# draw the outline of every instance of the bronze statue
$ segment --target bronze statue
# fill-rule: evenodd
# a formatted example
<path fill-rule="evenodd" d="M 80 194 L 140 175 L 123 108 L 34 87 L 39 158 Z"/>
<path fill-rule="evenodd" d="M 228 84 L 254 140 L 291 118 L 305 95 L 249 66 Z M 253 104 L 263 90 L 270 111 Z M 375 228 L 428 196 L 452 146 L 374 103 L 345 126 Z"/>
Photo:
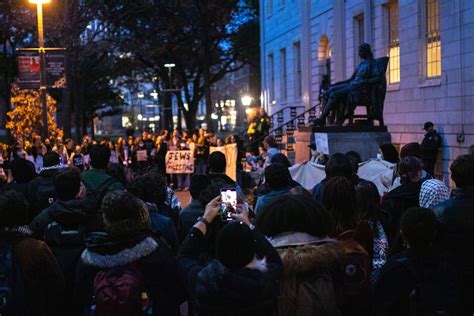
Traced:
<path fill-rule="evenodd" d="M 361 105 L 367 106 L 367 118 L 372 124 L 374 119 L 379 120 L 379 125 L 383 126 L 383 102 L 385 97 L 386 85 L 385 73 L 388 61 L 388 57 L 384 57 L 374 60 L 370 44 L 364 43 L 359 46 L 358 52 L 362 60 L 349 80 L 342 81 L 330 86 L 323 94 L 323 110 L 321 116 L 315 121 L 315 125 L 324 126 L 328 117 L 331 124 L 342 125 L 347 118 L 352 122 L 356 106 Z"/>

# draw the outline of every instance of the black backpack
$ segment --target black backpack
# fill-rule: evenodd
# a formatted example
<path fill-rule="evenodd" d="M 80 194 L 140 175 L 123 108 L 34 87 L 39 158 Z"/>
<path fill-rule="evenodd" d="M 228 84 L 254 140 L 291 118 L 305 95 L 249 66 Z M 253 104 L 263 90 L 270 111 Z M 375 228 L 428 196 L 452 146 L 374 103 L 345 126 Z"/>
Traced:
<path fill-rule="evenodd" d="M 22 274 L 14 256 L 12 246 L 4 242 L 0 242 L 0 315 L 8 315 L 23 316 L 27 314 L 25 303 L 24 285 Z"/>
<path fill-rule="evenodd" d="M 432 315 L 459 315 L 463 314 L 459 310 L 460 302 L 459 300 L 458 289 L 456 285 L 456 275 L 454 266 L 447 260 L 442 260 L 430 262 L 425 262 L 422 267 L 416 267 L 412 259 L 405 257 L 396 259 L 396 261 L 402 264 L 411 274 L 415 280 L 416 284 L 409 297 L 409 316 Z"/>
<path fill-rule="evenodd" d="M 37 212 L 49 207 L 51 205 L 57 200 L 57 194 L 52 179 L 38 179 L 38 184 L 36 192 L 36 203 L 35 207 Z"/>

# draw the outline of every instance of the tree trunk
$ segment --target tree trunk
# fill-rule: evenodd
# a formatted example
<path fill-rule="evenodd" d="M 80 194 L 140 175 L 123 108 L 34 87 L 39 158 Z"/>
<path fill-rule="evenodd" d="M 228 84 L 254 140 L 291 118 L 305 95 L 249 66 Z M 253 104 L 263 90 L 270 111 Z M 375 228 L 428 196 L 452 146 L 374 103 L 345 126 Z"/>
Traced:
<path fill-rule="evenodd" d="M 184 118 L 186 123 L 186 126 L 189 131 L 194 131 L 194 130 L 196 127 L 196 117 L 197 109 L 193 110 L 192 111 L 191 107 L 189 111 L 183 111 Z"/>
<path fill-rule="evenodd" d="M 71 138 L 71 125 L 72 101 L 70 97 L 71 94 L 69 88 L 67 88 L 63 90 L 62 99 L 63 109 L 62 118 L 63 124 L 62 128 L 64 133 L 64 137 L 67 138 Z"/>

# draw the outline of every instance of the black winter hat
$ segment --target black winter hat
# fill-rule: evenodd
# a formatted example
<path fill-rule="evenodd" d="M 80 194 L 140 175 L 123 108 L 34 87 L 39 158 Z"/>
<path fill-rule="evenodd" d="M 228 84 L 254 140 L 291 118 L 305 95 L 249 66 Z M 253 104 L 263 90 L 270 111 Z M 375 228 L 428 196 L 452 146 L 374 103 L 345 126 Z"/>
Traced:
<path fill-rule="evenodd" d="M 250 229 L 245 223 L 235 221 L 224 226 L 219 233 L 217 240 L 216 258 L 229 269 L 246 267 L 254 258 L 255 254 L 255 240 L 253 232 Z"/>
<path fill-rule="evenodd" d="M 107 194 L 104 198 L 101 205 L 101 211 L 104 215 L 104 220 L 106 225 L 106 229 L 109 234 L 117 236 L 130 236 L 142 231 L 149 229 L 150 225 L 150 220 L 148 208 L 144 202 L 125 191 L 114 191 Z"/>

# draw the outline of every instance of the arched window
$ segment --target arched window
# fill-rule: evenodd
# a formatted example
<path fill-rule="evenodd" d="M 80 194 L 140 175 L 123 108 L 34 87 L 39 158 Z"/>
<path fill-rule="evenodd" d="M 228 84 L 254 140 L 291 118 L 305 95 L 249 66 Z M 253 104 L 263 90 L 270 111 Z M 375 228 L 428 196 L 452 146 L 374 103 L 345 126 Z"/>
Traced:
<path fill-rule="evenodd" d="M 326 75 L 331 79 L 331 59 L 332 53 L 331 48 L 328 37 L 325 35 L 323 35 L 320 40 L 320 42 L 318 52 L 318 63 L 320 67 L 320 74 L 321 76 Z"/>

